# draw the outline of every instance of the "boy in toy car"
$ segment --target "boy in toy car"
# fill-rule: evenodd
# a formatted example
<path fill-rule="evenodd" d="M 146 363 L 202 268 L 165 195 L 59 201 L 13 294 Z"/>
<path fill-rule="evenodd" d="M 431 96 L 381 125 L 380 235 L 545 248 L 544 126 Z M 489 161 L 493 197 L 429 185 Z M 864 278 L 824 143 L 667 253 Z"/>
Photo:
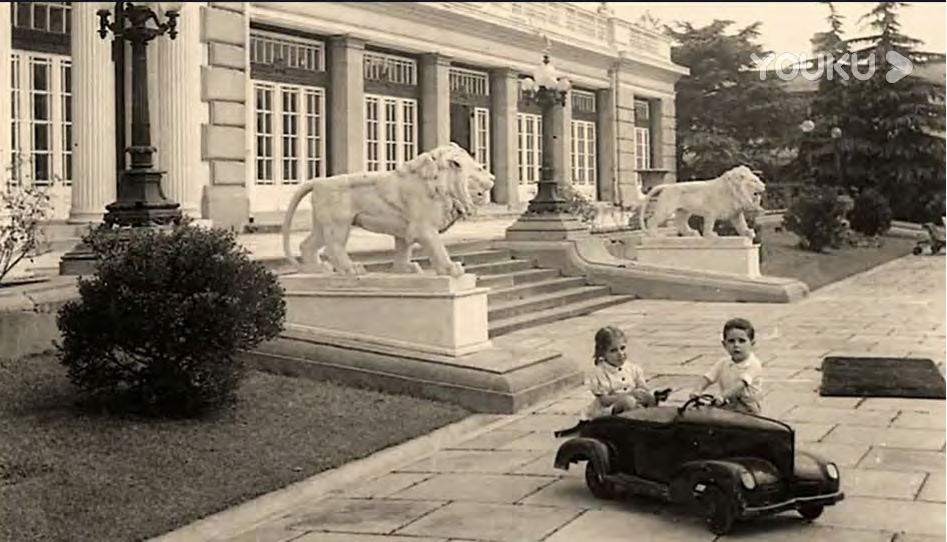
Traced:
<path fill-rule="evenodd" d="M 703 376 L 700 383 L 691 397 L 698 395 L 714 383 L 718 384 L 720 393 L 718 406 L 731 410 L 759 415 L 761 411 L 760 398 L 762 394 L 760 383 L 762 368 L 761 363 L 753 352 L 755 344 L 755 329 L 748 320 L 741 318 L 733 318 L 724 323 L 722 344 L 730 356 L 721 359 Z"/>
<path fill-rule="evenodd" d="M 666 399 L 661 394 L 667 394 L 665 390 L 655 392 L 647 385 L 644 372 L 640 366 L 627 361 L 626 350 L 626 340 L 624 332 L 613 326 L 605 326 L 595 333 L 594 367 L 585 380 L 586 385 L 595 397 L 586 409 L 584 419 L 592 419 L 603 416 L 617 414 L 634 408 L 655 406 L 660 399 Z"/>

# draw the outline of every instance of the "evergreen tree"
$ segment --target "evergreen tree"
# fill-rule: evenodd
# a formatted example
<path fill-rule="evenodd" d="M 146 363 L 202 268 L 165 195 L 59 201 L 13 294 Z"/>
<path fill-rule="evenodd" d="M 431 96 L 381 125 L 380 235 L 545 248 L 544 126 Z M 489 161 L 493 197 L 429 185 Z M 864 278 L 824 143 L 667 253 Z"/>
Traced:
<path fill-rule="evenodd" d="M 759 35 L 759 22 L 729 35 L 727 31 L 733 21 L 716 20 L 709 25 L 699 28 L 683 21 L 665 29 L 674 42 L 671 55 L 673 62 L 689 68 L 690 74 L 681 78 L 676 87 L 678 179 L 712 178 L 741 163 L 765 170 L 771 170 L 774 153 L 785 144 L 787 134 L 796 130 L 799 114 L 786 107 L 787 95 L 778 81 L 773 78 L 761 78 L 752 57 L 764 58 L 768 52 L 755 42 Z"/>
<path fill-rule="evenodd" d="M 910 62 L 915 71 L 933 60 L 943 61 L 943 55 L 918 51 L 921 42 L 902 33 L 897 13 L 908 4 L 901 2 L 879 2 L 866 17 L 874 34 L 847 41 L 856 60 L 864 68 L 870 60 L 876 65 L 872 76 L 866 80 L 852 79 L 842 93 L 844 112 L 844 148 L 847 184 L 856 189 L 875 188 L 889 199 L 895 219 L 926 221 L 942 216 L 945 186 L 945 85 L 907 72 L 903 59 Z"/>

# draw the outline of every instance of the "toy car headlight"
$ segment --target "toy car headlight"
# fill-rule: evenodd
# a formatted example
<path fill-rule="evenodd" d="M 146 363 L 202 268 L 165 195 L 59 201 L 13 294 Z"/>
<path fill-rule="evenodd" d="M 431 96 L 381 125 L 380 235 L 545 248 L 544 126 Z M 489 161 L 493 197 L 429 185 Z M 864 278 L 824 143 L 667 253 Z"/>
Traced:
<path fill-rule="evenodd" d="M 835 480 L 839 480 L 839 472 L 836 465 L 833 463 L 828 463 L 826 466 L 826 473 L 829 479 Z"/>
<path fill-rule="evenodd" d="M 753 490 L 756 486 L 756 481 L 754 475 L 749 471 L 743 471 L 740 475 L 741 482 L 744 487 L 748 490 Z"/>

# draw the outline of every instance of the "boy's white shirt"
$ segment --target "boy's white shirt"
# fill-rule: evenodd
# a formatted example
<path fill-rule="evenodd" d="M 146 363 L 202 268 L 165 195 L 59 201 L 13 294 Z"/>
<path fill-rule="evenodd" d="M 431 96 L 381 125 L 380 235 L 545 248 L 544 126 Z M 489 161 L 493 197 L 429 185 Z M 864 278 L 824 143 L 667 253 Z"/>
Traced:
<path fill-rule="evenodd" d="M 762 364 L 752 352 L 745 360 L 739 363 L 734 362 L 730 357 L 726 356 L 717 361 L 704 376 L 708 381 L 718 384 L 721 394 L 725 394 L 743 383 L 747 384 L 742 397 L 759 405 L 762 394 L 761 376 L 762 372 Z"/>
<path fill-rule="evenodd" d="M 585 384 L 595 397 L 592 402 L 587 408 L 585 413 L 586 417 L 590 419 L 611 413 L 611 407 L 603 407 L 597 398 L 606 395 L 630 393 L 634 389 L 648 389 L 643 369 L 639 366 L 627 362 L 618 367 L 603 361 L 596 364 L 594 368 L 586 375 Z"/>

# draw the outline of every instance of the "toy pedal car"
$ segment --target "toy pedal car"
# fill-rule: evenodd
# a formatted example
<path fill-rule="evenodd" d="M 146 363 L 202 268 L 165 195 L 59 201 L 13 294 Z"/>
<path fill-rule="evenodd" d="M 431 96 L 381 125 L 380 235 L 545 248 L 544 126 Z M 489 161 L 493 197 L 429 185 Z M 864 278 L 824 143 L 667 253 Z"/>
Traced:
<path fill-rule="evenodd" d="M 927 239 L 920 239 L 911 252 L 915 255 L 920 255 L 923 251 L 925 247 L 929 247 L 931 254 L 937 254 L 944 249 L 947 242 L 945 238 L 945 227 L 937 225 L 931 222 L 922 224 L 927 233 Z"/>
<path fill-rule="evenodd" d="M 770 418 L 715 408 L 713 396 L 703 395 L 692 398 L 681 407 L 665 406 L 637 409 L 584 422 L 577 429 L 577 435 L 559 446 L 553 466 L 566 471 L 572 463 L 586 461 L 585 481 L 594 497 L 613 499 L 623 490 L 684 505 L 704 515 L 711 533 L 721 535 L 730 532 L 737 520 L 795 510 L 806 520 L 815 520 L 826 507 L 844 499 L 837 465 L 815 455 L 795 448 L 794 431 L 789 425 Z"/>

